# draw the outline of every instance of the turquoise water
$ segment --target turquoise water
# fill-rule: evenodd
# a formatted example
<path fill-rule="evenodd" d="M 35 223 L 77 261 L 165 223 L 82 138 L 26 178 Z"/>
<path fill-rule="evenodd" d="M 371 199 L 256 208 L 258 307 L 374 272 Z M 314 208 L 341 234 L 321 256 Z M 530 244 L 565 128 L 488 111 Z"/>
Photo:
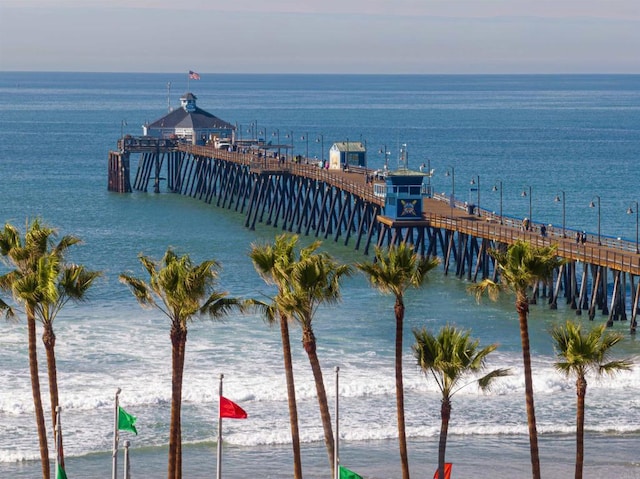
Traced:
<path fill-rule="evenodd" d="M 140 134 L 142 123 L 162 117 L 167 109 L 167 82 L 171 82 L 170 100 L 174 108 L 187 87 L 185 75 L 0 73 L 0 219 L 19 225 L 36 216 L 85 240 L 71 258 L 105 273 L 86 304 L 67 307 L 56 321 L 57 351 L 68 477 L 104 478 L 110 469 L 112 397 L 119 386 L 123 408 L 138 417 L 139 435 L 131 437 L 133 477 L 161 477 L 165 472 L 170 398 L 170 346 L 167 321 L 155 311 L 142 311 L 116 276 L 126 270 L 141 276 L 137 253 L 160 257 L 169 244 L 199 260 L 214 257 L 224 266 L 220 285 L 234 295 L 248 297 L 271 293 L 256 274 L 246 254 L 253 241 L 271 241 L 278 230 L 264 226 L 247 231 L 242 215 L 169 193 L 120 195 L 106 192 L 107 155 L 121 133 Z M 332 141 L 361 140 L 367 142 L 369 167 L 382 167 L 381 148 L 395 153 L 406 142 L 411 166 L 429 161 L 436 191 L 451 192 L 452 182 L 443 172 L 455 167 L 455 190 L 459 198 L 471 195 L 469 179 L 481 175 L 482 208 L 499 210 L 499 197 L 490 187 L 502 180 L 504 213 L 516 217 L 528 216 L 529 200 L 519 193 L 532 187 L 532 219 L 561 226 L 563 208 L 552 200 L 560 191 L 566 191 L 567 227 L 596 231 L 598 213 L 587 206 L 596 194 L 601 197 L 602 235 L 635 239 L 635 216 L 625 214 L 630 202 L 640 199 L 637 153 L 640 149 L 640 76 L 466 76 L 204 75 L 189 84 L 201 107 L 246 131 L 252 122 L 268 136 L 293 137 L 296 153 L 321 157 L 323 137 L 325 158 Z M 409 293 L 407 300 L 405 379 L 410 465 L 415 476 L 432 476 L 437 460 L 439 400 L 435 387 L 416 370 L 409 348 L 412 327 L 438 328 L 448 322 L 470 329 L 483 343 L 500 342 L 490 366 L 513 368 L 514 375 L 499 382 L 489 395 L 468 387 L 455 397 L 447 456 L 454 462 L 454 477 L 472 477 L 481 467 L 496 478 L 526 477 L 530 471 L 519 338 L 512 297 L 478 305 L 466 292 L 466 282 L 436 272 L 423 291 Z M 223 323 L 197 322 L 190 326 L 184 392 L 185 475 L 194 479 L 210 477 L 215 469 L 217 375 L 225 373 L 225 394 L 248 410 L 249 420 L 224 422 L 226 477 L 277 477 L 291 472 L 286 396 L 278 331 L 251 316 L 230 318 Z M 341 367 L 341 458 L 344 465 L 372 479 L 400 477 L 395 420 L 392 299 L 378 295 L 359 275 L 345 282 L 341 305 L 320 310 L 314 322 L 327 389 L 333 398 L 333 366 Z M 613 380 L 589 381 L 585 477 L 640 478 L 640 375 L 638 368 Z M 563 305 L 553 313 L 542 304 L 532 307 L 531 328 L 537 410 L 543 471 L 548 478 L 573 476 L 574 384 L 555 373 L 548 327 L 575 315 Z M 1 322 L 0 332 L 0 476 L 31 478 L 39 475 L 38 453 L 27 364 L 25 324 Z M 305 477 L 327 477 L 328 470 L 312 377 L 295 327 L 292 334 Z M 322 247 L 345 263 L 363 260 L 362 254 L 329 240 Z M 639 358 L 638 342 L 627 336 L 619 353 Z M 613 328 L 626 333 L 629 324 L 616 322 Z"/>

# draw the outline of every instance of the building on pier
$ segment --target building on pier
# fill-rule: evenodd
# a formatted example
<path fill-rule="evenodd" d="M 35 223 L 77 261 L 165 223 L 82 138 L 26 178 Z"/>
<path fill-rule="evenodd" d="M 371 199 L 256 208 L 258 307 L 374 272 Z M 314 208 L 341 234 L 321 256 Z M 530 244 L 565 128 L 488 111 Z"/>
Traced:
<path fill-rule="evenodd" d="M 143 125 L 143 136 L 167 139 L 171 138 L 180 140 L 187 143 L 201 145 L 211 142 L 218 145 L 233 145 L 235 126 L 198 107 L 196 103 L 197 97 L 188 91 L 180 98 L 181 107 L 170 112 L 166 115 L 148 124 Z"/>
<path fill-rule="evenodd" d="M 345 142 L 337 142 L 332 145 L 329 151 L 329 169 L 344 169 L 350 167 L 366 167 L 366 146 L 361 142 L 343 141 Z"/>

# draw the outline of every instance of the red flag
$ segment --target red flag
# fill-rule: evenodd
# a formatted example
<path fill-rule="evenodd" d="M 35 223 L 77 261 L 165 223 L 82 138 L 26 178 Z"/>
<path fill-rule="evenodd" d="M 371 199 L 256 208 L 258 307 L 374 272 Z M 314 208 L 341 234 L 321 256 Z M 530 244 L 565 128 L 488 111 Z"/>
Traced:
<path fill-rule="evenodd" d="M 189 70 L 189 79 L 198 80 L 200 80 L 200 75 L 197 73 L 193 71 Z"/>
<path fill-rule="evenodd" d="M 445 473 L 445 479 L 450 479 L 452 466 L 452 463 L 445 463 L 444 471 Z M 437 468 L 434 475 L 434 479 L 439 479 L 439 471 Z"/>
<path fill-rule="evenodd" d="M 247 418 L 247 414 L 240 406 L 228 399 L 220 395 L 220 418 L 226 418 L 243 419 Z"/>

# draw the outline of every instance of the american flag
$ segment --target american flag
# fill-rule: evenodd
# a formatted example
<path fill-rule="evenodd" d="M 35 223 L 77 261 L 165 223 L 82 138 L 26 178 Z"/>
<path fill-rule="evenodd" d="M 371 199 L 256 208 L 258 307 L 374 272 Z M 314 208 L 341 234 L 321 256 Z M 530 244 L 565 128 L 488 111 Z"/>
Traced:
<path fill-rule="evenodd" d="M 189 79 L 196 80 L 200 80 L 200 75 L 197 73 L 193 71 L 189 70 Z"/>

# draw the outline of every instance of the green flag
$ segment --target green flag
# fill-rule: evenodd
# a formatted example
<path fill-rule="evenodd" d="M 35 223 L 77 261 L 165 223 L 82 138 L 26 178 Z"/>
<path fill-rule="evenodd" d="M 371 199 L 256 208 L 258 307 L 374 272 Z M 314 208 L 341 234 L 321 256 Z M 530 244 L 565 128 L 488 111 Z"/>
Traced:
<path fill-rule="evenodd" d="M 67 479 L 66 473 L 60 464 L 58 464 L 57 469 L 56 475 L 56 479 Z"/>
<path fill-rule="evenodd" d="M 129 414 L 123 409 L 118 405 L 118 430 L 124 430 L 134 432 L 137 436 L 137 431 L 135 425 L 136 421 L 136 417 Z"/>
<path fill-rule="evenodd" d="M 339 466 L 340 475 L 340 479 L 363 479 L 362 476 L 361 476 L 354 472 L 342 466 Z"/>

